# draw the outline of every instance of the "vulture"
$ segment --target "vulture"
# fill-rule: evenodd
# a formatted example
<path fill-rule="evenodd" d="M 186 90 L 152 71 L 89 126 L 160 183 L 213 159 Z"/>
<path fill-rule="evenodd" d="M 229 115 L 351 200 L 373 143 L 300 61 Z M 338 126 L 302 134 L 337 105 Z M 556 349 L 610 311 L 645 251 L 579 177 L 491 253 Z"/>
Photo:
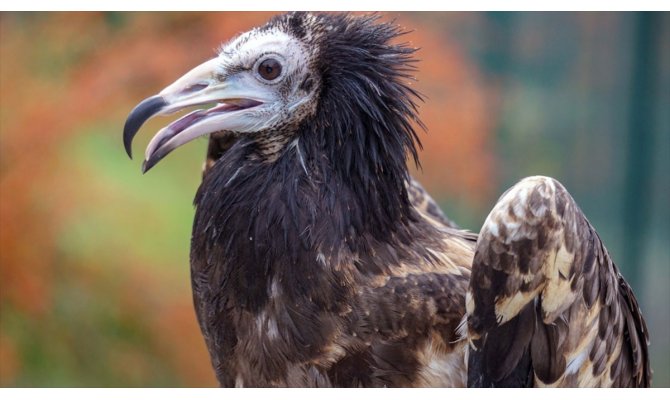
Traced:
<path fill-rule="evenodd" d="M 650 386 L 648 332 L 633 292 L 612 261 L 601 240 L 564 187 L 553 178 L 528 177 L 511 188 L 499 199 L 478 235 L 457 228 L 408 171 L 407 161 L 418 163 L 417 106 L 422 97 L 412 86 L 415 49 L 397 39 L 406 32 L 393 23 L 379 21 L 379 17 L 296 12 L 280 15 L 224 44 L 212 59 L 196 67 L 157 94 L 141 102 L 128 116 L 122 136 L 129 157 L 133 138 L 147 119 L 201 105 L 160 130 L 147 146 L 141 170 L 148 171 L 177 147 L 204 135 L 209 141 L 202 181 L 194 200 L 195 209 L 190 256 L 191 279 L 195 313 L 221 387 L 345 387 Z"/>

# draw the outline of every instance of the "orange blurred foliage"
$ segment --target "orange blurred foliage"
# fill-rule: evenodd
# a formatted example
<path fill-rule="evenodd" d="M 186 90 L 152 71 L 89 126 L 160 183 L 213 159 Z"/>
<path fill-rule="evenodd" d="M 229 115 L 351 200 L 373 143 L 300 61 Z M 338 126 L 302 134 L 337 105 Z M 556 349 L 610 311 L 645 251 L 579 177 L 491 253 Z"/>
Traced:
<path fill-rule="evenodd" d="M 0 386 L 6 386 L 12 383 L 15 379 L 19 369 L 19 357 L 12 339 L 0 332 Z"/>
<path fill-rule="evenodd" d="M 448 196 L 463 196 L 469 198 L 479 206 L 488 198 L 495 188 L 491 176 L 493 169 L 493 153 L 489 143 L 494 124 L 487 100 L 487 92 L 483 81 L 483 77 L 479 75 L 477 66 L 464 54 L 465 50 L 452 43 L 449 38 L 425 29 L 417 29 L 409 35 L 412 44 L 421 48 L 417 54 L 421 61 L 418 65 L 419 71 L 417 75 L 419 90 L 426 95 L 426 102 L 420 109 L 420 116 L 427 128 L 427 134 L 420 136 L 424 149 L 421 155 L 423 178 L 428 189 L 437 198 Z M 422 26 L 420 21 L 404 21 L 405 26 Z"/>

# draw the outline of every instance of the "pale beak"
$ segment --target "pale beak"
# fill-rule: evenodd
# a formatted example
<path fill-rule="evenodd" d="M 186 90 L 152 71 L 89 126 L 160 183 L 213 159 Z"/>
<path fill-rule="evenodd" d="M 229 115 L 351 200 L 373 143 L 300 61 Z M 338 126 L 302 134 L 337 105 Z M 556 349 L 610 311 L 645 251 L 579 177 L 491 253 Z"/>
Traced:
<path fill-rule="evenodd" d="M 142 169 L 145 173 L 174 149 L 198 137 L 220 131 L 242 131 L 252 125 L 249 115 L 243 111 L 258 106 L 272 100 L 258 89 L 242 84 L 242 80 L 233 75 L 221 80 L 220 77 L 221 59 L 215 58 L 200 65 L 189 72 L 155 96 L 145 99 L 132 110 L 125 123 L 123 135 L 124 146 L 128 155 L 132 158 L 131 148 L 132 140 L 142 125 L 153 116 L 170 114 L 188 107 L 212 103 L 217 103 L 213 108 L 196 110 L 184 116 L 160 130 L 153 138 L 147 147 Z"/>

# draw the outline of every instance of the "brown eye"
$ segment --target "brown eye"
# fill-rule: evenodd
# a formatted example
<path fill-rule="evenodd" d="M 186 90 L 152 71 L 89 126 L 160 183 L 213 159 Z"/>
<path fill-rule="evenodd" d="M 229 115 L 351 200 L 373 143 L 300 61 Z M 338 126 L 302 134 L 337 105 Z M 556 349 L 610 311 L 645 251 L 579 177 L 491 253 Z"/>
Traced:
<path fill-rule="evenodd" d="M 275 59 L 270 58 L 263 61 L 258 67 L 258 72 L 263 79 L 270 81 L 275 80 L 281 73 L 282 67 L 280 63 Z"/>

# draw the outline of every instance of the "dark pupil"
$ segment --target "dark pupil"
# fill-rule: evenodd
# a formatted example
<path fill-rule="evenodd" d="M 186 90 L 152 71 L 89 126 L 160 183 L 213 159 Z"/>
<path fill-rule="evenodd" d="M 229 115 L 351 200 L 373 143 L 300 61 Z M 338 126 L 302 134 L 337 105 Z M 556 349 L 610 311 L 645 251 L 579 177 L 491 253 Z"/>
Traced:
<path fill-rule="evenodd" d="M 269 80 L 274 80 L 280 75 L 281 71 L 281 64 L 277 60 L 273 59 L 268 59 L 260 63 L 258 72 L 264 79 Z"/>

